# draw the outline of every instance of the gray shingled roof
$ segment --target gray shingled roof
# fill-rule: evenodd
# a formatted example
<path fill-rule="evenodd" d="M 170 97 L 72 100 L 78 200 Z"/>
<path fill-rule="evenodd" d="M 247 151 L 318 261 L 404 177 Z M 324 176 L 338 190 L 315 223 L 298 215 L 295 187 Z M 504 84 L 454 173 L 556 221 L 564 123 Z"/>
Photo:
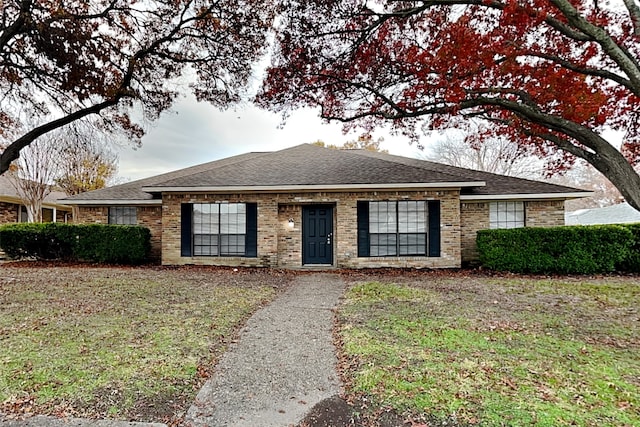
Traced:
<path fill-rule="evenodd" d="M 77 200 L 88 201 L 93 200 L 146 201 L 152 200 L 153 196 L 151 193 L 142 191 L 143 187 L 155 185 L 165 181 L 198 173 L 221 166 L 237 163 L 249 159 L 262 156 L 269 153 L 263 153 L 253 152 L 214 161 L 147 178 L 98 190 L 88 192 L 72 196 L 64 200 L 72 203 Z"/>
<path fill-rule="evenodd" d="M 387 184 L 468 182 L 465 178 L 441 171 L 424 169 L 418 165 L 401 164 L 388 159 L 363 156 L 361 150 L 339 150 L 324 148 L 309 144 L 304 144 L 232 164 L 222 165 L 197 173 L 161 182 L 147 187 L 233 187 L 311 185 Z"/>
<path fill-rule="evenodd" d="M 13 184 L 10 180 L 6 175 L 0 175 L 0 200 L 5 199 L 3 200 L 14 202 L 20 201 L 21 197 L 17 191 Z M 66 204 L 60 200 L 66 198 L 66 193 L 59 191 L 52 191 L 44 200 L 44 206 L 55 205 L 59 205 Z"/>
<path fill-rule="evenodd" d="M 586 209 L 565 213 L 565 221 L 567 225 L 584 225 L 607 224 L 640 223 L 640 212 L 635 209 L 627 203 L 622 203 L 600 208 Z"/>
<path fill-rule="evenodd" d="M 434 162 L 392 155 L 383 153 L 361 150 L 361 155 L 370 156 L 400 163 L 406 165 L 420 167 L 426 170 L 432 170 L 450 174 L 467 181 L 482 181 L 487 184 L 484 186 L 469 187 L 462 190 L 462 195 L 475 196 L 529 194 L 582 193 L 586 196 L 589 192 L 584 190 L 537 181 L 513 177 L 457 167 Z"/>
<path fill-rule="evenodd" d="M 507 194 L 574 194 L 582 192 L 573 188 L 503 176 L 444 165 L 437 163 L 363 150 L 335 150 L 308 144 L 298 146 L 274 152 L 244 154 L 121 185 L 82 194 L 66 199 L 71 203 L 75 201 L 83 202 L 116 200 L 122 202 L 129 200 L 148 201 L 154 199 L 152 194 L 173 189 L 189 190 L 208 189 L 266 187 L 273 188 L 299 186 L 327 186 L 333 188 L 344 186 L 406 185 L 415 184 L 433 185 L 441 184 L 464 187 L 464 194 L 492 195 Z"/>

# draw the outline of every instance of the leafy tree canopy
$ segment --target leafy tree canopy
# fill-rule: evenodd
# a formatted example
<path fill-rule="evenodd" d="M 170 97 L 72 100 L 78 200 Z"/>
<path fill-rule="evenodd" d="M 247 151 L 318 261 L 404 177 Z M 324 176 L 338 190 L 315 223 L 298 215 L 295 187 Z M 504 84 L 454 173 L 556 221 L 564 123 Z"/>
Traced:
<path fill-rule="evenodd" d="M 380 145 L 384 140 L 384 138 L 380 137 L 374 140 L 372 134 L 364 134 L 359 136 L 356 140 L 347 141 L 341 146 L 333 144 L 327 144 L 321 140 L 318 140 L 312 143 L 314 145 L 334 149 L 358 149 L 371 151 L 375 152 L 379 152 L 388 153 L 388 150 L 382 149 Z"/>
<path fill-rule="evenodd" d="M 306 106 L 319 106 L 324 119 L 344 121 L 347 127 L 360 126 L 369 131 L 384 122 L 415 138 L 422 132 L 456 127 L 464 128 L 469 118 L 482 119 L 492 125 L 473 137 L 481 142 L 484 138 L 502 136 L 527 146 L 527 150 L 547 159 L 550 170 L 560 170 L 570 167 L 577 157 L 585 159 L 606 176 L 633 206 L 640 209 L 640 177 L 631 166 L 640 160 L 640 6 L 637 0 L 435 0 L 413 1 L 374 0 L 310 0 L 291 2 L 280 22 L 274 59 L 257 102 L 279 111 Z M 623 147 L 617 147 L 602 136 L 605 130 L 621 131 L 624 135 Z"/>
<path fill-rule="evenodd" d="M 275 13 L 275 3 L 256 0 L 90 0 L 4 0 L 0 5 L 0 144 L 5 146 L 0 155 L 0 173 L 6 171 L 22 149 L 42 135 L 85 117 L 93 117 L 104 131 L 124 131 L 129 138 L 140 141 L 143 131 L 138 119 L 154 119 L 170 106 L 184 88 L 179 82 L 185 74 L 189 76 L 191 89 L 198 99 L 222 107 L 240 99 L 243 89 L 252 73 L 252 65 L 263 53 Z"/>

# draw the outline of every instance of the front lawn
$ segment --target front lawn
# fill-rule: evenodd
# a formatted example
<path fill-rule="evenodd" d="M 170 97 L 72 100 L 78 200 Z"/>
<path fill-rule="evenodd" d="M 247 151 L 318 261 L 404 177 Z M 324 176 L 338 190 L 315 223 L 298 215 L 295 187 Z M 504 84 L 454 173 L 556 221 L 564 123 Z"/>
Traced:
<path fill-rule="evenodd" d="M 388 410 L 419 423 L 434 425 L 531 426 L 640 426 L 640 279 L 623 277 L 551 279 L 546 278 L 488 277 L 473 275 L 437 273 L 415 274 L 361 278 L 351 286 L 339 311 L 338 337 L 341 341 L 342 367 L 348 382 L 346 395 L 364 408 L 361 417 L 370 421 Z"/>
<path fill-rule="evenodd" d="M 34 268 L 2 266 L 0 280 L 0 411 L 9 414 L 31 413 L 126 419 L 146 421 L 172 421 L 188 408 L 214 363 L 232 339 L 239 325 L 260 306 L 275 297 L 278 290 L 284 288 L 288 280 L 286 275 L 268 271 L 195 268 Z"/>

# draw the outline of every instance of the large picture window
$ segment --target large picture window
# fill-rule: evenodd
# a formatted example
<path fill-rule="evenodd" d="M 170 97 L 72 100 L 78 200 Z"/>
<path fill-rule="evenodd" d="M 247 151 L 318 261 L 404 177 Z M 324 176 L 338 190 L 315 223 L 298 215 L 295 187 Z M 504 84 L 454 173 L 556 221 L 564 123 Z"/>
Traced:
<path fill-rule="evenodd" d="M 525 227 L 525 214 L 524 203 L 520 201 L 505 201 L 503 202 L 493 202 L 489 204 L 490 212 L 490 229 L 513 228 Z"/>
<path fill-rule="evenodd" d="M 382 202 L 369 202 L 369 224 L 370 256 L 393 256 L 426 255 L 427 249 L 427 207 L 425 201 L 386 201 Z"/>
<path fill-rule="evenodd" d="M 116 207 L 109 207 L 108 218 L 108 223 L 116 225 L 137 225 L 137 211 L 136 207 L 124 206 L 118 206 Z"/>
<path fill-rule="evenodd" d="M 193 205 L 193 256 L 240 256 L 245 255 L 246 215 L 246 205 L 241 203 L 202 203 Z"/>
<path fill-rule="evenodd" d="M 399 201 L 357 201 L 357 213 L 358 233 L 357 240 L 359 257 L 408 256 L 441 257 L 440 206 L 440 200 L 416 201 L 403 200 Z"/>

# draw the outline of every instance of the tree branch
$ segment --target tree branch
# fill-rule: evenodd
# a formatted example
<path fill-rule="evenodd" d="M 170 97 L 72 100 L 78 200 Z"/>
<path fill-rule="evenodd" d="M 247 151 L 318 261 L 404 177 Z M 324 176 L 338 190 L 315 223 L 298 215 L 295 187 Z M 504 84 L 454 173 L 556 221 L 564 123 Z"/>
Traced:
<path fill-rule="evenodd" d="M 15 140 L 4 150 L 0 156 L 0 175 L 8 170 L 12 162 L 19 158 L 19 154 L 22 149 L 30 144 L 42 135 L 69 124 L 77 120 L 92 114 L 98 113 L 106 108 L 116 105 L 123 95 L 114 97 L 114 98 L 77 111 L 59 119 L 51 121 L 35 128 L 21 137 Z"/>
<path fill-rule="evenodd" d="M 636 4 L 635 0 L 623 0 L 624 3 L 629 13 L 632 23 L 633 23 L 634 33 L 635 36 L 640 37 L 640 5 Z"/>
<path fill-rule="evenodd" d="M 587 21 L 568 0 L 550 0 L 563 14 L 567 19 L 569 23 L 584 33 L 589 35 L 602 47 L 605 52 L 621 69 L 628 77 L 632 87 L 632 91 L 636 96 L 640 96 L 640 65 L 634 57 L 624 47 L 617 44 L 615 40 L 602 28 Z"/>
<path fill-rule="evenodd" d="M 3 50 L 13 37 L 18 34 L 25 24 L 27 20 L 28 13 L 32 6 L 33 0 L 23 0 L 20 4 L 20 11 L 15 21 L 8 27 L 4 29 L 0 35 L 0 50 Z"/>

